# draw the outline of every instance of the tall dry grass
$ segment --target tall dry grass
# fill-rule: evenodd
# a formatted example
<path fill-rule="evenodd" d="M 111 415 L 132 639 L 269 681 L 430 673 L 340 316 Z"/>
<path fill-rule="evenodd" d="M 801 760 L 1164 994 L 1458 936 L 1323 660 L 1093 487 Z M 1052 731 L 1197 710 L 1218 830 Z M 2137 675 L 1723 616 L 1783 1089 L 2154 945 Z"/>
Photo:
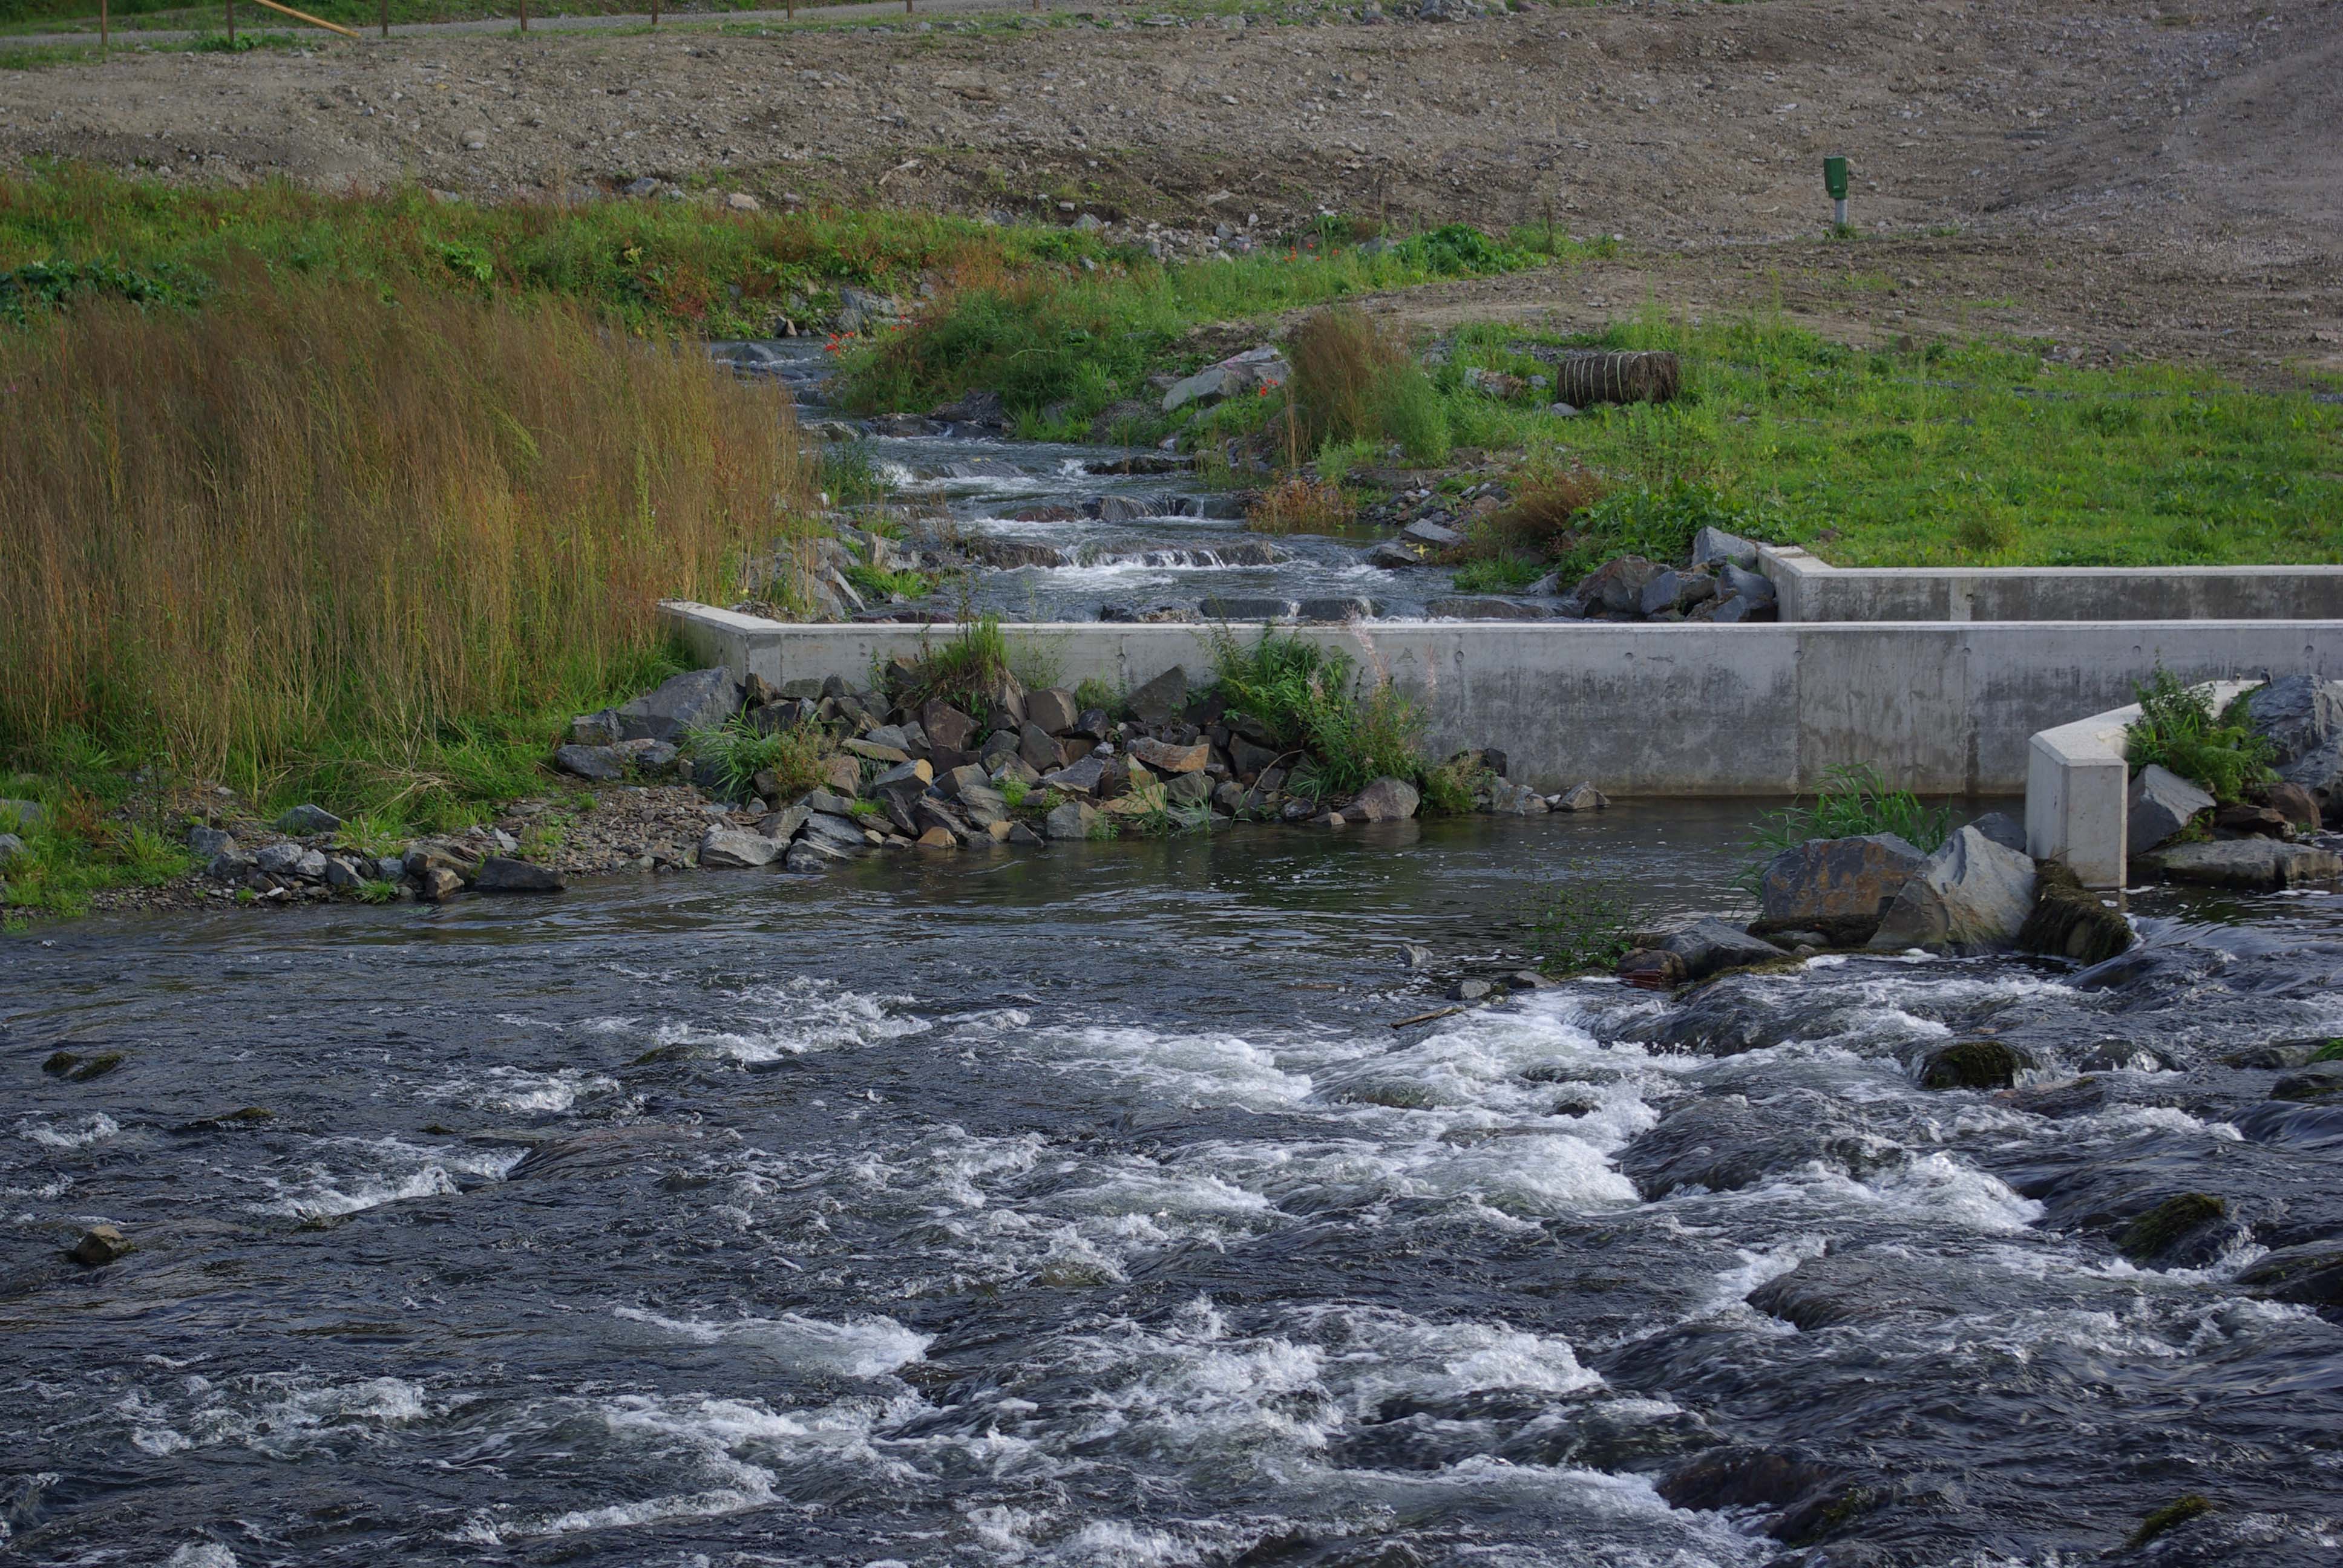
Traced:
<path fill-rule="evenodd" d="M 454 730 L 597 692 L 658 646 L 654 606 L 660 597 L 721 598 L 749 552 L 802 517 L 809 479 L 782 393 L 734 380 L 693 348 L 616 338 L 574 309 L 271 278 L 252 268 L 189 315 L 97 305 L 0 337 L 0 750 L 34 761 L 60 737 L 77 733 L 116 752 L 256 788 L 322 767 L 374 798 L 434 757 Z"/>
<path fill-rule="evenodd" d="M 1327 442 L 1397 442 L 1410 460 L 1433 464 L 1445 459 L 1451 440 L 1446 417 L 1435 389 L 1403 345 L 1363 314 L 1350 307 L 1334 307 L 1313 314 L 1294 329 L 1286 347 L 1291 371 L 1286 388 L 1292 437 L 1302 451 L 1315 451 Z"/>

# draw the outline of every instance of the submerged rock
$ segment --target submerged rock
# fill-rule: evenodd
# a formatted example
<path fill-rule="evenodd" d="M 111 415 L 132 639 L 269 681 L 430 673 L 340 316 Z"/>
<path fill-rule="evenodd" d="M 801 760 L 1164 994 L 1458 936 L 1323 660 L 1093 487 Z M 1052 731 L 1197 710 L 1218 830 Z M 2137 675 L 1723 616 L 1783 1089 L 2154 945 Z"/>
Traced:
<path fill-rule="evenodd" d="M 2258 838 L 2179 845 L 2157 853 L 2152 865 L 2170 880 L 2256 890 L 2276 890 L 2313 882 L 2343 879 L 2343 858 L 2325 849 Z"/>
<path fill-rule="evenodd" d="M 1926 1059 L 1919 1074 L 1923 1087 L 1933 1090 L 1966 1089 L 2006 1089 L 2013 1085 L 2018 1073 L 2032 1067 L 2032 1059 L 2025 1052 L 1998 1040 L 1978 1040 L 1955 1043 L 1934 1051 Z"/>
<path fill-rule="evenodd" d="M 109 1223 L 100 1223 L 94 1226 L 81 1237 L 69 1254 L 75 1261 L 89 1267 L 100 1267 L 116 1261 L 134 1250 L 133 1244 L 119 1229 Z"/>
<path fill-rule="evenodd" d="M 2327 1309 L 2343 1308 L 2343 1238 L 2278 1249 L 2258 1260 L 2237 1275 L 2237 1282 L 2266 1299 Z"/>
<path fill-rule="evenodd" d="M 1661 950 L 1677 955 L 1683 960 L 1685 979 L 1697 980 L 1728 969 L 1784 960 L 1785 953 L 1774 944 L 1711 916 L 1667 936 L 1659 945 Z"/>
<path fill-rule="evenodd" d="M 2054 862 L 2038 867 L 2036 901 L 2016 936 L 2016 945 L 2025 950 L 2073 960 L 2086 965 L 2097 965 L 2125 953 L 2137 940 L 2124 914 L 2108 907 L 2099 896 L 2083 888 L 2068 868 Z"/>
<path fill-rule="evenodd" d="M 2223 1224 L 2228 1214 L 2228 1207 L 2220 1198 L 2202 1192 L 2187 1192 L 2166 1199 L 2126 1224 L 2114 1237 L 2118 1249 L 2137 1264 L 2155 1264 L 2179 1251 L 2192 1237 L 2207 1227 Z"/>

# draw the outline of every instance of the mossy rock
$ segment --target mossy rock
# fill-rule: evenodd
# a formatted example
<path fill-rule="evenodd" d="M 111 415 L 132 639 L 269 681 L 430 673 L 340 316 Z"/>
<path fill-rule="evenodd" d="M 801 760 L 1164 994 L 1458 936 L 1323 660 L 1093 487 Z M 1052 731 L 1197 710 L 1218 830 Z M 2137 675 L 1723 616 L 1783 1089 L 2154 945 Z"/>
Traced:
<path fill-rule="evenodd" d="M 2129 1549 L 2137 1550 L 2178 1525 L 2213 1511 L 2214 1506 L 2209 1500 L 2199 1494 L 2186 1494 L 2147 1515 L 2127 1543 Z"/>
<path fill-rule="evenodd" d="M 2040 869 L 2037 900 L 2016 936 L 2016 946 L 2025 950 L 2072 960 L 2087 966 L 2103 962 L 2130 950 L 2137 939 L 2121 913 L 2107 907 L 2097 895 L 2083 888 L 2067 867 L 2048 861 Z"/>
<path fill-rule="evenodd" d="M 2116 1235 L 2116 1245 L 2136 1263 L 2148 1263 L 2164 1257 L 2205 1226 L 2224 1221 L 2228 1208 L 2221 1198 L 2200 1192 L 2189 1192 L 2169 1197 L 2134 1219 Z"/>
<path fill-rule="evenodd" d="M 2287 1248 L 2267 1254 L 2240 1273 L 2237 1280 L 2258 1294 L 2277 1301 L 2327 1309 L 2343 1308 L 2343 1240 L 2330 1240 Z"/>
<path fill-rule="evenodd" d="M 77 1082 L 87 1081 L 109 1073 L 123 1065 L 127 1060 L 126 1053 L 119 1051 L 105 1051 L 86 1058 L 61 1050 L 52 1053 L 42 1064 L 43 1072 Z"/>
<path fill-rule="evenodd" d="M 2000 1040 L 1980 1040 L 1957 1042 L 1931 1053 L 1923 1063 L 1920 1077 L 1923 1087 L 1932 1090 L 1972 1089 L 1979 1090 L 2012 1087 L 2018 1073 L 2035 1065 L 2029 1055 Z"/>

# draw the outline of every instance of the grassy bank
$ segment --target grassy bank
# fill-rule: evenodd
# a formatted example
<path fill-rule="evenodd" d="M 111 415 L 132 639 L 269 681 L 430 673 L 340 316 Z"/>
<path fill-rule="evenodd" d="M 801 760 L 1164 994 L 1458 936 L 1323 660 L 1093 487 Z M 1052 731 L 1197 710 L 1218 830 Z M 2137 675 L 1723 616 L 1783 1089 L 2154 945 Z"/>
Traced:
<path fill-rule="evenodd" d="M 807 527 L 809 481 L 779 393 L 719 373 L 691 347 L 615 342 L 579 309 L 273 276 L 259 270 L 220 280 L 200 311 L 175 312 L 104 299 L 0 335 L 0 467 L 12 480 L 0 493 L 0 758 L 35 774 L 61 821 L 95 819 L 75 799 L 124 795 L 123 772 L 140 769 L 146 796 L 194 779 L 221 779 L 259 803 L 316 799 L 382 827 L 443 827 L 475 819 L 487 802 L 543 789 L 542 759 L 567 715 L 638 689 L 668 664 L 654 622 L 659 597 L 736 595 L 748 553 Z M 12 900 L 51 903 L 75 893 L 62 844 L 55 876 L 10 875 Z M 120 849 L 82 835 L 86 860 Z"/>

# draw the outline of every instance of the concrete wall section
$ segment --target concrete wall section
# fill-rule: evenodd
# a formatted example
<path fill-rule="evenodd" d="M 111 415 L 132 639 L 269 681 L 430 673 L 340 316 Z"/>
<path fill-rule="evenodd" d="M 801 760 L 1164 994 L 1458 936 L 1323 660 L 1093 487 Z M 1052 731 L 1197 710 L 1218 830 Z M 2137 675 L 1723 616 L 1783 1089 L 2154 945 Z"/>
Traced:
<path fill-rule="evenodd" d="M 2137 703 L 2035 733 L 2028 740 L 2026 789 L 2026 820 L 2028 851 L 2037 859 L 2064 861 L 2086 888 L 2119 889 L 2127 881 L 2127 818 L 2130 770 L 2126 753 L 2127 729 L 2141 715 Z M 2207 692 L 2217 713 L 2253 684 L 2244 681 L 2215 681 Z"/>
<path fill-rule="evenodd" d="M 2310 619 L 2343 618 L 2343 566 L 2198 568 L 1845 568 L 1834 567 L 1795 547 L 1760 547 L 1760 567 L 1775 584 L 1784 622 L 1906 622 Z"/>
<path fill-rule="evenodd" d="M 1431 745 L 1443 750 L 1485 745 L 1505 749 L 1520 781 L 1554 790 L 1589 778 L 1608 792 L 1633 795 L 1775 795 L 1813 789 L 1835 764 L 1867 762 L 1922 793 L 2004 793 L 2024 789 L 2033 732 L 2121 704 L 2159 661 L 2188 681 L 2306 672 L 2343 677 L 2343 622 L 2250 622 L 2158 624 L 1773 625 L 1372 622 L 1293 628 L 1291 634 L 1336 647 L 1417 697 L 1431 719 Z M 776 680 L 835 675 L 861 686 L 883 659 L 950 639 L 953 628 L 885 625 L 793 626 L 679 604 L 667 606 L 669 621 L 704 660 Z M 1009 628 L 1012 646 L 1027 648 L 1068 686 L 1087 678 L 1134 686 L 1178 664 L 1201 676 L 1212 664 L 1203 628 L 1078 624 Z"/>

